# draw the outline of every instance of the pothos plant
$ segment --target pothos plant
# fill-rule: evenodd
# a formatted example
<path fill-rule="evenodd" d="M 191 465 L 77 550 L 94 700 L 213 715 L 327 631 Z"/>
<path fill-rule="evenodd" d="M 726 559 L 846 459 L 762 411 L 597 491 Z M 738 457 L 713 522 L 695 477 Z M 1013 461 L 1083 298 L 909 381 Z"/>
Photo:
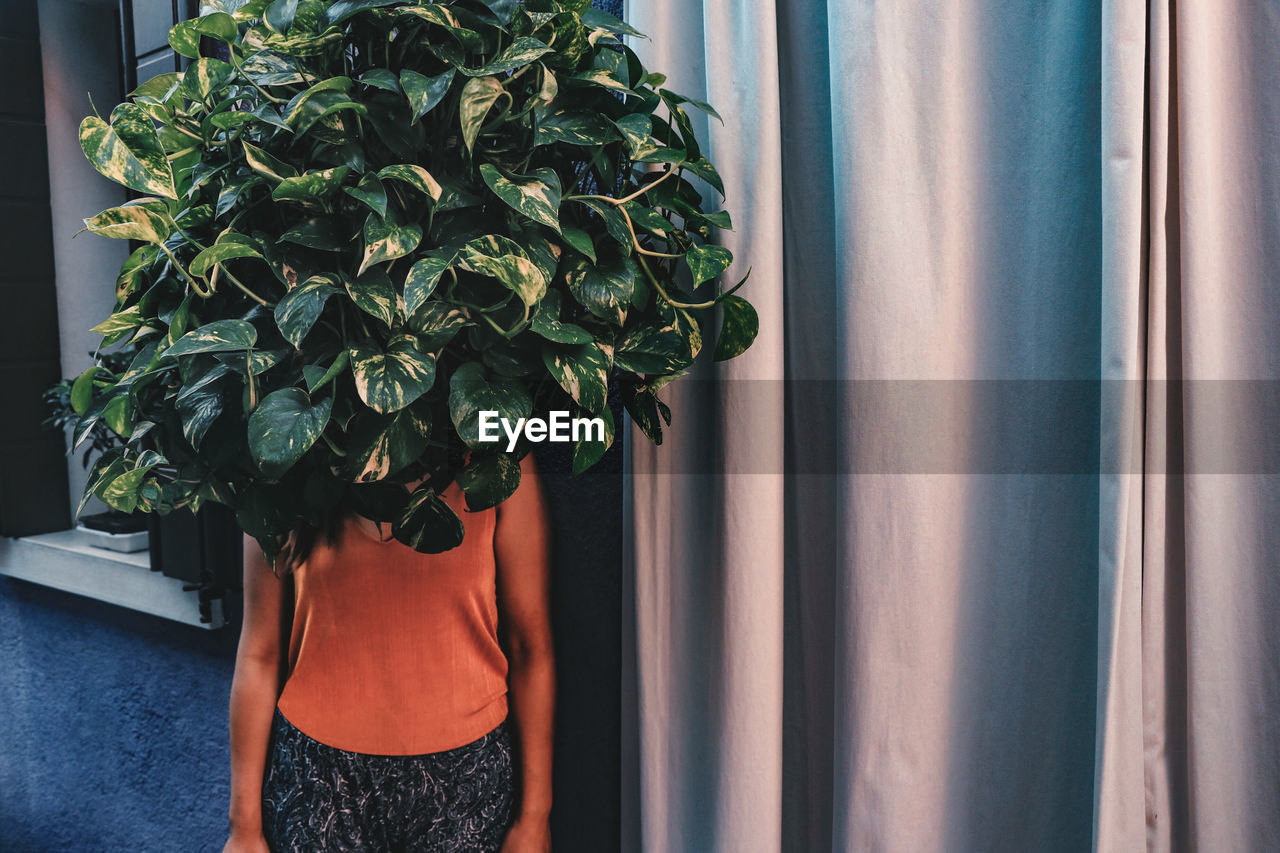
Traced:
<path fill-rule="evenodd" d="M 97 171 L 143 195 L 85 221 L 94 234 L 138 242 L 118 275 L 116 310 L 96 328 L 107 348 L 127 340 L 137 353 L 122 371 L 103 361 L 77 378 L 71 393 L 81 438 L 102 422 L 125 440 L 96 460 L 86 491 L 118 509 L 164 512 L 216 502 L 234 507 L 242 526 L 273 560 L 283 534 L 302 525 L 319 527 L 350 509 L 390 526 L 395 539 L 426 553 L 458 545 L 464 527 L 440 493 L 456 480 L 471 510 L 493 507 L 516 490 L 523 452 L 479 438 L 479 412 L 494 411 L 511 421 L 556 409 L 603 419 L 608 429 L 573 448 L 574 471 L 594 465 L 614 439 L 609 399 L 619 395 L 632 418 L 655 443 L 671 414 L 655 393 L 694 362 L 718 305 L 722 316 L 714 358 L 730 359 L 747 349 L 758 330 L 754 308 L 719 282 L 732 256 L 712 239 L 731 224 L 727 212 L 703 212 L 703 193 L 723 193 L 722 180 L 699 146 L 688 109 L 716 115 L 709 105 L 664 89 L 664 76 L 648 72 L 620 37 L 639 33 L 583 0 L 339 0 L 253 0 L 241 6 L 216 1 L 169 33 L 170 46 L 191 60 L 185 72 L 162 74 L 141 85 L 106 118 L 88 117 L 79 128 L 82 147 Z"/>

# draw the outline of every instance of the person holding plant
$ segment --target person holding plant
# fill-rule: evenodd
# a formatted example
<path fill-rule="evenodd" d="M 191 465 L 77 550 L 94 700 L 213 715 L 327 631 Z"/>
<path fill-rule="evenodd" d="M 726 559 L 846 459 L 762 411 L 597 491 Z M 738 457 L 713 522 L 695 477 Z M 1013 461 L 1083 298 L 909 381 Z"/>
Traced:
<path fill-rule="evenodd" d="M 352 513 L 330 531 L 296 530 L 284 544 L 274 573 L 255 540 L 245 536 L 245 612 L 231 694 L 231 834 L 224 853 L 355 850 L 537 852 L 549 851 L 554 671 L 548 605 L 549 558 L 546 507 L 531 455 L 523 457 L 521 487 L 497 508 L 463 513 L 459 488 L 444 489 L 444 500 L 458 505 L 466 530 L 462 545 L 443 554 L 425 555 L 383 535 L 379 525 Z M 499 646 L 500 623 L 506 650 Z"/>
<path fill-rule="evenodd" d="M 481 435 L 481 412 L 514 424 L 562 411 L 603 425 L 574 443 L 571 469 L 578 474 L 597 464 L 616 439 L 612 401 L 656 444 L 673 417 L 659 393 L 705 354 L 720 362 L 744 354 L 760 329 L 755 307 L 726 279 L 734 255 L 719 240 L 733 226 L 728 210 L 703 208 L 727 188 L 697 139 L 695 112 L 719 119 L 711 105 L 667 89 L 626 43 L 641 34 L 585 0 L 206 0 L 199 16 L 176 24 L 167 39 L 184 68 L 148 78 L 108 113 L 81 122 L 80 145 L 95 170 L 139 195 L 84 221 L 90 233 L 136 243 L 116 278 L 114 311 L 97 325 L 103 356 L 71 385 L 78 442 L 102 423 L 120 438 L 92 464 L 84 491 L 122 512 L 198 512 L 214 504 L 232 509 L 244 534 L 246 612 L 232 695 L 232 832 L 227 851 L 297 850 L 546 851 L 554 675 L 547 624 L 546 516 L 526 441 L 507 448 Z M 127 365 L 105 359 L 117 345 L 129 349 Z"/>

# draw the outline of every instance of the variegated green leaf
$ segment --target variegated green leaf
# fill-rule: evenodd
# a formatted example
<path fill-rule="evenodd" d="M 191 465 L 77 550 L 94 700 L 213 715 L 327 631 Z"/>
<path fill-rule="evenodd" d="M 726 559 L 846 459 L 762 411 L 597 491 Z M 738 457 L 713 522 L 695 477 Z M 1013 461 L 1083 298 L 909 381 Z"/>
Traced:
<path fill-rule="evenodd" d="M 492 508 L 514 494 L 519 485 L 521 477 L 520 462 L 513 456 L 505 452 L 491 455 L 476 454 L 459 472 L 456 479 L 464 494 L 468 510 L 475 512 Z"/>
<path fill-rule="evenodd" d="M 174 226 L 167 216 L 144 204 L 129 204 L 106 210 L 91 218 L 84 220 L 87 228 L 93 233 L 109 238 L 135 240 L 155 244 L 162 244 L 172 233 Z"/>
<path fill-rule="evenodd" d="M 598 113 L 586 110 L 570 110 L 547 113 L 539 118 L 534 143 L 540 146 L 559 142 L 579 146 L 595 146 L 604 145 L 619 139 L 619 130 L 607 119 Z"/>
<path fill-rule="evenodd" d="M 279 182 L 287 178 L 294 177 L 298 174 L 297 169 L 291 165 L 282 161 L 265 151 L 247 142 L 242 142 L 247 163 L 253 171 L 275 182 Z"/>
<path fill-rule="evenodd" d="M 80 124 L 79 137 L 81 146 L 90 163 L 103 175 L 131 189 L 172 199 L 177 198 L 172 169 L 159 142 L 149 116 L 138 105 L 122 104 L 113 111 L 111 124 L 96 117 L 88 117 Z"/>
<path fill-rule="evenodd" d="M 702 343 L 697 325 L 682 314 L 665 323 L 649 322 L 632 327 L 615 345 L 614 360 L 618 367 L 640 374 L 671 374 L 687 368 L 693 361 Z M 697 340 L 690 339 L 696 334 Z"/>
<path fill-rule="evenodd" d="M 181 90 L 184 95 L 194 101 L 203 101 L 211 95 L 227 87 L 234 78 L 236 73 L 234 67 L 228 63 L 214 58 L 199 58 L 192 62 L 183 75 Z"/>
<path fill-rule="evenodd" d="M 421 349 L 434 351 L 448 344 L 460 330 L 472 323 L 465 312 L 456 306 L 446 302 L 431 300 L 424 303 L 411 314 L 405 327 L 419 337 Z"/>
<path fill-rule="evenodd" d="M 272 196 L 273 201 L 286 201 L 317 202 L 338 189 L 350 170 L 347 166 L 339 166 L 330 169 L 311 171 L 299 176 L 285 178 L 273 189 Z"/>
<path fill-rule="evenodd" d="M 216 320 L 187 333 L 164 353 L 169 356 L 185 356 L 202 353 L 245 351 L 252 348 L 257 343 L 257 331 L 251 324 L 243 320 L 235 319 Z"/>
<path fill-rule="evenodd" d="M 463 540 L 464 526 L 452 508 L 430 488 L 422 486 L 412 494 L 407 507 L 392 523 L 392 533 L 396 540 L 422 553 L 441 553 L 457 546 Z"/>
<path fill-rule="evenodd" d="M 582 344 L 594 340 L 594 336 L 585 329 L 575 324 L 560 322 L 561 296 L 559 291 L 550 290 L 539 303 L 537 311 L 532 319 L 530 327 L 536 334 L 552 342 L 564 344 Z"/>
<path fill-rule="evenodd" d="M 440 200 L 443 191 L 441 186 L 427 170 L 420 166 L 413 164 L 397 164 L 384 167 L 378 173 L 378 177 L 385 180 L 390 179 L 404 181 L 434 200 Z"/>
<path fill-rule="evenodd" d="M 421 350 L 417 339 L 409 335 L 399 335 L 392 338 L 384 351 L 371 343 L 350 347 L 351 364 L 358 395 L 369 407 L 384 414 L 400 410 L 430 390 L 434 383 L 436 363 L 435 356 Z"/>
<path fill-rule="evenodd" d="M 275 391 L 265 397 L 250 416 L 248 426 L 248 443 L 252 458 L 264 475 L 277 480 L 299 461 L 319 438 L 328 422 L 333 404 L 332 396 L 314 404 L 303 388 L 290 387 Z"/>
<path fill-rule="evenodd" d="M 364 227 L 364 235 L 365 247 L 362 261 L 357 274 L 361 274 L 373 264 L 405 256 L 416 249 L 422 238 L 422 227 L 416 223 L 400 224 L 390 218 L 386 219 L 370 214 Z"/>
<path fill-rule="evenodd" d="M 420 457 L 426 447 L 430 429 L 429 417 L 416 411 L 416 407 L 408 407 L 392 415 L 376 416 L 370 414 L 359 419 L 352 429 L 347 450 L 347 467 L 354 482 L 374 482 L 395 474 Z"/>
<path fill-rule="evenodd" d="M 175 399 L 174 403 L 181 422 L 183 435 L 193 448 L 199 450 L 204 438 L 213 424 L 224 412 L 227 395 L 222 380 L 232 374 L 232 369 L 225 365 L 220 365 L 201 375 L 193 382 L 182 387 Z"/>
<path fill-rule="evenodd" d="M 635 286 L 635 269 L 629 259 L 618 259 L 606 264 L 594 265 L 582 257 L 574 256 L 566 261 L 564 274 L 570 291 L 576 301 L 597 317 L 620 326 L 624 322 L 627 308 Z"/>
<path fill-rule="evenodd" d="M 480 411 L 496 411 L 499 418 L 505 418 L 514 426 L 519 419 L 528 417 L 532 410 L 532 403 L 525 385 L 516 380 L 488 377 L 483 365 L 477 362 L 469 362 L 457 368 L 450 380 L 449 406 L 451 417 L 458 434 L 469 446 L 479 448 L 492 447 L 494 442 L 480 441 L 479 426 Z"/>
<path fill-rule="evenodd" d="M 604 406 L 607 399 L 608 378 L 612 364 L 611 353 L 596 342 L 573 346 L 545 344 L 542 349 L 542 357 L 548 371 L 566 393 L 585 410 L 592 413 L 599 412 Z"/>
<path fill-rule="evenodd" d="M 601 418 L 604 428 L 602 437 L 595 428 L 584 430 L 584 434 L 575 442 L 571 469 L 573 474 L 581 474 L 596 464 L 612 445 L 615 437 L 615 424 L 611 410 L 606 405 L 595 417 Z"/>
<path fill-rule="evenodd" d="M 459 106 L 459 114 L 464 143 L 468 151 L 472 150 L 484 121 L 490 110 L 500 98 L 509 97 L 499 80 L 491 76 L 470 78 L 462 89 Z"/>
<path fill-rule="evenodd" d="M 380 321 L 389 327 L 394 319 L 396 308 L 396 291 L 390 279 L 382 269 L 371 269 L 359 276 L 353 281 L 349 280 L 345 282 L 347 293 L 358 308 Z"/>
<path fill-rule="evenodd" d="M 438 250 L 429 253 L 410 268 L 404 284 L 404 308 L 406 315 L 412 315 L 431 295 L 444 272 L 453 263 L 454 253 L 443 250 Z"/>
<path fill-rule="evenodd" d="M 540 167 L 532 175 L 507 178 L 493 164 L 485 163 L 480 166 L 482 177 L 491 190 L 509 206 L 527 218 L 545 225 L 560 232 L 559 211 L 562 190 L 556 171 L 548 167 Z"/>
<path fill-rule="evenodd" d="M 411 123 L 415 123 L 433 109 L 444 99 L 455 76 L 455 71 L 452 69 L 431 78 L 410 70 L 402 71 L 399 78 L 400 85 L 408 100 L 412 115 Z"/>
<path fill-rule="evenodd" d="M 546 292 L 547 282 L 541 270 L 524 253 L 519 247 L 507 238 L 496 235 L 489 235 L 471 241 L 465 246 L 462 257 L 464 268 L 494 278 L 518 295 L 527 307 L 537 303 Z"/>
<path fill-rule="evenodd" d="M 251 245 L 239 242 L 220 242 L 202 251 L 193 258 L 189 266 L 192 275 L 205 276 L 213 266 L 232 259 L 241 258 L 262 258 L 261 253 Z"/>
<path fill-rule="evenodd" d="M 703 282 L 714 278 L 724 271 L 732 261 L 732 253 L 724 247 L 712 244 L 701 244 L 692 246 L 686 256 L 695 287 Z"/>
<path fill-rule="evenodd" d="M 320 316 L 329 297 L 340 291 L 333 276 L 313 276 L 291 290 L 277 303 L 275 310 L 276 323 L 282 334 L 295 348 L 301 348 L 302 342 Z"/>
<path fill-rule="evenodd" d="M 461 68 L 463 74 L 471 77 L 504 74 L 526 65 L 549 53 L 552 49 L 537 39 L 525 36 L 518 38 L 498 57 L 478 68 L 473 69 Z"/>

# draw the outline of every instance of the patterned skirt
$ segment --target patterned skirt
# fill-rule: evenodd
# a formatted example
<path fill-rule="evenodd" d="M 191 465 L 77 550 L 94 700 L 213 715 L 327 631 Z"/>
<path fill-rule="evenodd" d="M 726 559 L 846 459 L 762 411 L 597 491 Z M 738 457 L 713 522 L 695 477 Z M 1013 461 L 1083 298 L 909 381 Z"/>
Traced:
<path fill-rule="evenodd" d="M 368 853 L 463 853 L 498 851 L 512 817 L 514 780 L 509 735 L 506 721 L 470 744 L 446 751 L 413 756 L 372 755 L 341 750 L 316 741 L 294 727 L 277 708 L 273 721 L 269 756 L 263 784 L 263 828 L 272 853 L 316 853 L 320 851 L 364 851 Z"/>

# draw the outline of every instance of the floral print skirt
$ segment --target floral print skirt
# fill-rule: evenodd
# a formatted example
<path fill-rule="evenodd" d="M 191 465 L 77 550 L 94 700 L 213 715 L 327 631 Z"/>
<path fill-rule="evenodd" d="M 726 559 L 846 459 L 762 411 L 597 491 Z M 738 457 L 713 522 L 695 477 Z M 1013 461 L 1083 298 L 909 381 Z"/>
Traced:
<path fill-rule="evenodd" d="M 512 816 L 514 779 L 509 735 L 506 721 L 477 740 L 452 750 L 413 756 L 372 755 L 341 750 L 316 741 L 294 727 L 277 708 L 273 720 L 269 756 L 263 784 L 263 828 L 272 853 L 312 853 L 336 851 L 364 851 L 368 853 L 481 853 L 498 852 Z"/>

